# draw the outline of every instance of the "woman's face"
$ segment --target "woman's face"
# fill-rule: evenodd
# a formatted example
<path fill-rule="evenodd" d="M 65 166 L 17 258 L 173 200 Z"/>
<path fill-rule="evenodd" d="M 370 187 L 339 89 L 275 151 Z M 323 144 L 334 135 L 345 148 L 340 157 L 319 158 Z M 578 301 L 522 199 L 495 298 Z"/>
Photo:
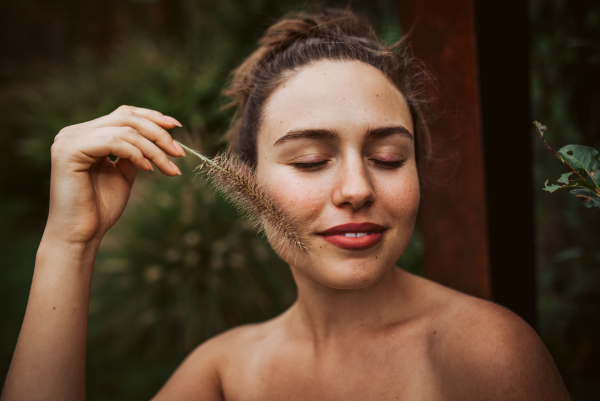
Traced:
<path fill-rule="evenodd" d="M 281 255 L 289 263 L 296 278 L 300 275 L 332 288 L 344 289 L 363 288 L 375 283 L 389 271 L 405 250 L 412 235 L 419 202 L 419 184 L 415 159 L 412 121 L 408 107 L 401 93 L 378 69 L 361 62 L 320 61 L 302 69 L 272 94 L 265 104 L 264 120 L 257 138 L 257 178 L 291 216 L 298 216 L 305 234 L 305 240 L 314 257 L 295 254 Z"/>

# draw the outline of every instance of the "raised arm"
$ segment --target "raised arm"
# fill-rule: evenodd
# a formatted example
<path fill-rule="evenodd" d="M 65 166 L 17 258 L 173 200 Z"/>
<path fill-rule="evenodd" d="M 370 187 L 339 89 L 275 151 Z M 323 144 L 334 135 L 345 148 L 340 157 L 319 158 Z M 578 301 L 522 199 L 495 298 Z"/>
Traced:
<path fill-rule="evenodd" d="M 11 364 L 1 396 L 1 401 L 18 400 L 85 400 L 85 369 L 88 304 L 93 266 L 101 240 L 110 227 L 118 220 L 126 205 L 138 169 L 153 170 L 148 158 L 167 176 L 182 174 L 166 155 L 177 156 L 186 155 L 165 130 L 180 124 L 156 111 L 123 105 L 113 113 L 95 120 L 65 128 L 56 137 L 52 149 L 52 167 L 49 217 L 37 254 L 33 279 L 25 316 Z M 113 163 L 108 157 L 110 153 L 119 158 Z"/>

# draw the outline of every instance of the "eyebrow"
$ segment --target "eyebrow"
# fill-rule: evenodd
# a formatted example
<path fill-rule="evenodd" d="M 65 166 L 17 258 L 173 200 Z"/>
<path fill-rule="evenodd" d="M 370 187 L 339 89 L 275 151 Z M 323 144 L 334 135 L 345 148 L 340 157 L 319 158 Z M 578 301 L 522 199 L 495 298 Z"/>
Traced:
<path fill-rule="evenodd" d="M 278 145 L 284 142 L 294 140 L 315 140 L 328 141 L 332 140 L 339 139 L 339 135 L 336 131 L 329 129 L 299 129 L 290 131 L 276 141 L 273 145 Z"/>
<path fill-rule="evenodd" d="M 290 131 L 276 141 L 275 141 L 274 146 L 279 145 L 285 142 L 295 140 L 312 140 L 329 141 L 339 139 L 339 135 L 335 130 L 329 129 L 299 129 Z M 369 128 L 366 133 L 365 139 L 370 140 L 376 140 L 385 138 L 394 135 L 406 136 L 412 140 L 413 136 L 409 130 L 402 126 L 388 126 L 386 127 Z"/>
<path fill-rule="evenodd" d="M 398 135 L 405 136 L 413 140 L 414 138 L 412 133 L 406 128 L 402 126 L 389 126 L 386 127 L 371 128 L 367 130 L 366 137 L 367 140 L 376 140 L 385 138 L 394 135 Z"/>

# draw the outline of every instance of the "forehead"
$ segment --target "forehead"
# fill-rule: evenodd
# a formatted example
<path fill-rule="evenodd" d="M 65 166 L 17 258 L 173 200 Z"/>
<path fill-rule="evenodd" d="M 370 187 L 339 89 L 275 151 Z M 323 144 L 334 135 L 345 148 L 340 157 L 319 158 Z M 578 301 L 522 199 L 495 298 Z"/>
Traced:
<path fill-rule="evenodd" d="M 281 86 L 270 96 L 265 105 L 262 124 L 259 138 L 267 139 L 271 144 L 290 130 L 301 128 L 327 128 L 342 132 L 363 131 L 371 127 L 401 125 L 413 132 L 411 116 L 404 97 L 391 81 L 377 68 L 358 61 L 320 61 L 303 68 Z"/>

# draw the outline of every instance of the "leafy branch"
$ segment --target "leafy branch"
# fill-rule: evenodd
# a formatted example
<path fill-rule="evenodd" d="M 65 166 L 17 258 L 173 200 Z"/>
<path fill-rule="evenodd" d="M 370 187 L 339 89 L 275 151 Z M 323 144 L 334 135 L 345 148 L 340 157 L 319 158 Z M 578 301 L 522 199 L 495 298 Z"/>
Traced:
<path fill-rule="evenodd" d="M 544 133 L 548 128 L 535 120 L 534 124 L 539 135 L 546 145 L 546 149 L 572 171 L 562 174 L 555 184 L 548 185 L 549 180 L 546 180 L 543 190 L 551 193 L 562 188 L 574 188 L 569 192 L 581 200 L 587 208 L 595 207 L 600 208 L 600 187 L 597 181 L 598 177 L 594 178 L 596 172 L 600 171 L 600 156 L 597 150 L 586 146 L 569 144 L 563 147 L 557 152 L 552 149 L 545 140 Z"/>

